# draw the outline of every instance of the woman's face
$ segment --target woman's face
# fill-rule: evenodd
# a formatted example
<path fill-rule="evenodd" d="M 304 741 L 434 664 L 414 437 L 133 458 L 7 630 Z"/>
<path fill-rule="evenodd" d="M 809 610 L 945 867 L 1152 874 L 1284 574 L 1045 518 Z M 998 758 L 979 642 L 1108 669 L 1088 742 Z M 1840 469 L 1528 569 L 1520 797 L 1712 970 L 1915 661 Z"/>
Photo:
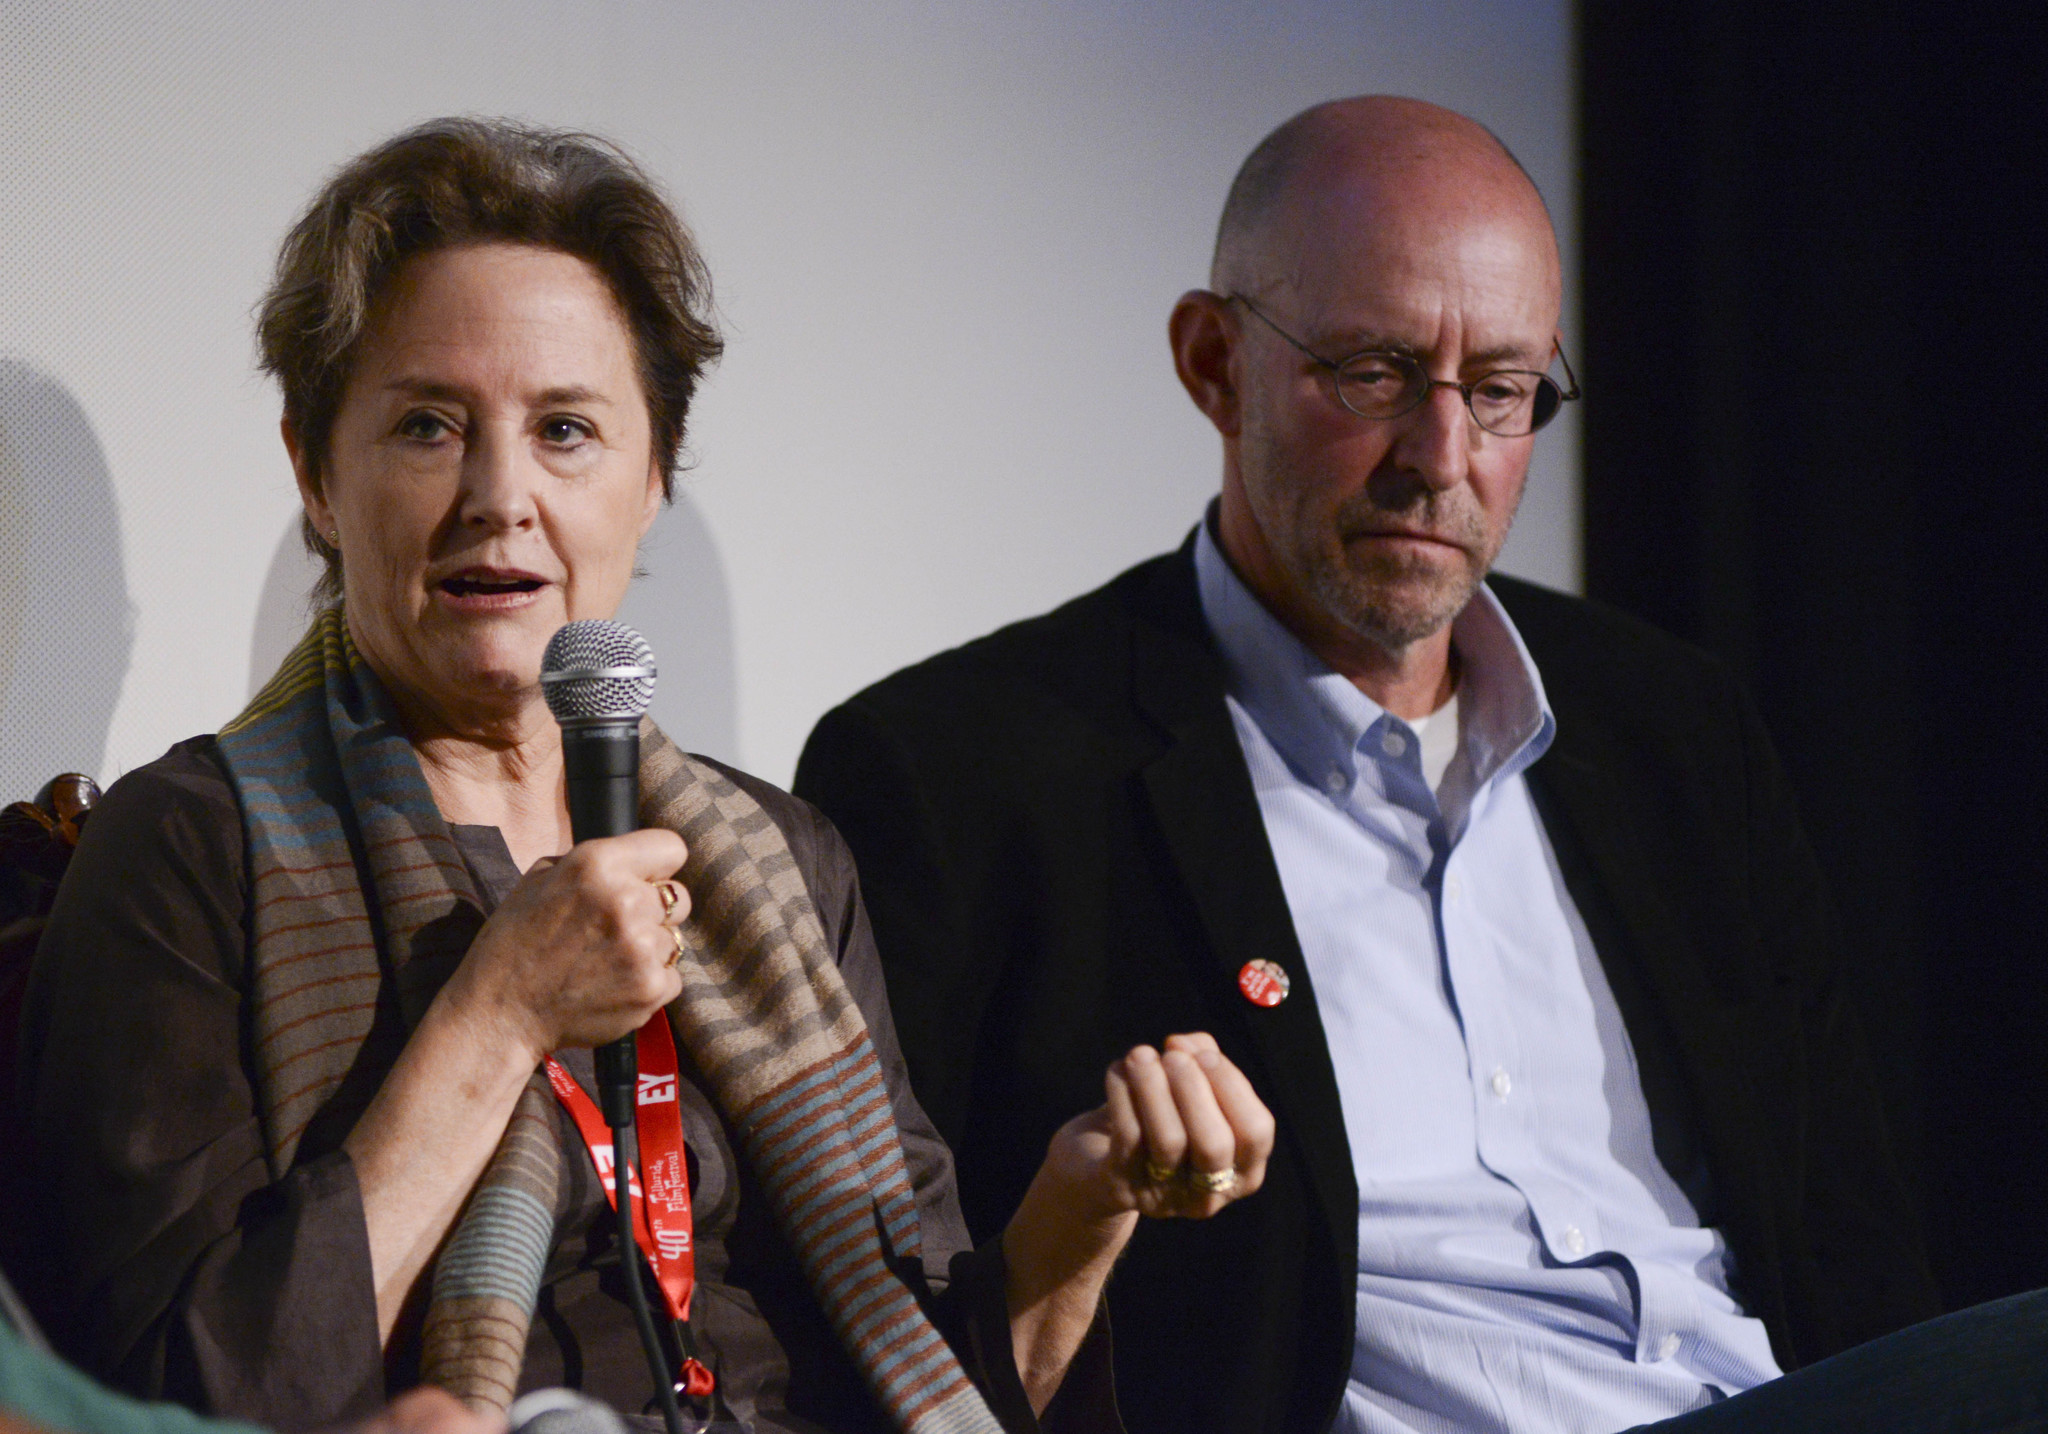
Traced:
<path fill-rule="evenodd" d="M 648 409 L 627 325 L 606 282 L 588 262 L 558 251 L 494 242 L 424 254 L 400 269 L 365 334 L 332 431 L 320 492 L 312 491 L 296 440 L 287 432 L 308 513 L 323 533 L 339 537 L 348 620 L 359 648 L 411 714 L 454 729 L 496 721 L 537 701 L 539 661 L 548 640 L 565 621 L 612 616 L 632 575 L 637 545 L 661 505 L 661 476 L 654 465 Z"/>

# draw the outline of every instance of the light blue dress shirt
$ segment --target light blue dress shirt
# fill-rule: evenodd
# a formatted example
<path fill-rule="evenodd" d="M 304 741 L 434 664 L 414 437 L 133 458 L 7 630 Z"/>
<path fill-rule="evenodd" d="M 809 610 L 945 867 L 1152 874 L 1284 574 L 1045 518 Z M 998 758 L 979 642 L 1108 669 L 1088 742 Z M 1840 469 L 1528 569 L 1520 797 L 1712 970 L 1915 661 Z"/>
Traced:
<path fill-rule="evenodd" d="M 1227 666 L 1229 711 L 1245 755 L 1329 1044 L 1360 1194 L 1356 1334 L 1350 1380 L 1335 1430 L 1603 1434 L 1674 1415 L 1778 1375 L 1764 1329 L 1729 1296 L 1729 1251 L 1658 1162 L 1633 1051 L 1603 970 L 1562 876 L 1522 774 L 1550 745 L 1556 727 L 1536 669 L 1504 610 L 1483 588 L 1451 629 L 1460 665 L 1457 749 L 1434 792 L 1425 777 L 1416 733 L 1318 660 L 1250 594 L 1202 526 L 1195 558 L 1202 608 Z"/>

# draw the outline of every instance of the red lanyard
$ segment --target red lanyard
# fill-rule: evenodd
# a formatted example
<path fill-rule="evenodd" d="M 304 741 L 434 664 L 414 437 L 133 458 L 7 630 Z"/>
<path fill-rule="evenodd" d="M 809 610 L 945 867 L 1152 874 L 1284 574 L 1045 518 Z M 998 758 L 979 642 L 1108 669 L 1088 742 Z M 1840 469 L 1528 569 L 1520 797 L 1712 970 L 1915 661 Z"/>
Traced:
<path fill-rule="evenodd" d="M 639 1135 L 641 1171 L 628 1171 L 629 1189 L 634 1197 L 636 1239 L 652 1264 L 672 1320 L 687 1320 L 694 1286 L 693 1226 L 678 1092 L 679 1062 L 666 1014 L 659 1011 L 637 1034 L 638 1090 L 635 1122 Z M 551 1056 L 546 1067 L 554 1092 L 578 1125 L 610 1203 L 616 1208 L 612 1134 L 595 1102 Z"/>

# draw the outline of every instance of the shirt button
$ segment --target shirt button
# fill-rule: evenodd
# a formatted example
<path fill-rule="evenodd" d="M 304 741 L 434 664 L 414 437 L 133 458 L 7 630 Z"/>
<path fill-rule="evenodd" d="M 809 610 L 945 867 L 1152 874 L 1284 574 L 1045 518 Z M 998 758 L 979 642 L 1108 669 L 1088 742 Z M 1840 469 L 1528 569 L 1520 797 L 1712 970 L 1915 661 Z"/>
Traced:
<path fill-rule="evenodd" d="M 1340 792 L 1345 789 L 1347 782 L 1347 776 L 1341 768 L 1332 767 L 1325 777 L 1324 782 L 1326 789 L 1333 793 Z"/>
<path fill-rule="evenodd" d="M 1490 1087 L 1495 1096 L 1504 1100 L 1510 1095 L 1512 1088 L 1512 1081 L 1508 1072 L 1503 1068 L 1496 1068 L 1490 1078 Z"/>
<path fill-rule="evenodd" d="M 1563 1243 L 1568 1252 L 1575 1256 L 1582 1254 L 1586 1248 L 1586 1238 L 1581 1230 L 1575 1226 L 1568 1226 L 1564 1229 L 1562 1237 Z"/>
<path fill-rule="evenodd" d="M 1463 889 L 1462 880 L 1455 874 L 1451 874 L 1446 878 L 1445 887 L 1445 893 L 1448 900 L 1455 902 L 1461 898 Z"/>
<path fill-rule="evenodd" d="M 1388 756 L 1397 758 L 1403 755 L 1407 747 L 1406 739 L 1398 732 L 1389 728 L 1383 732 L 1381 743 L 1382 749 Z"/>
<path fill-rule="evenodd" d="M 1668 1333 L 1660 1340 L 1656 1348 L 1655 1357 L 1656 1361 L 1666 1361 L 1672 1359 L 1678 1352 L 1681 1342 L 1680 1336 L 1675 1333 Z"/>

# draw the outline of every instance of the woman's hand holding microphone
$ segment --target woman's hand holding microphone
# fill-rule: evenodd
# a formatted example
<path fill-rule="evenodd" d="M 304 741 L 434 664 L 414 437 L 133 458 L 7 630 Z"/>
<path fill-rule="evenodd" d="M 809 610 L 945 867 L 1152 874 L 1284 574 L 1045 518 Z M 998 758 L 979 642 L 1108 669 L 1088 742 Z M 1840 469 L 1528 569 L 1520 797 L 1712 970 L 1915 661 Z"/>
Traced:
<path fill-rule="evenodd" d="M 679 930 L 691 911 L 689 891 L 673 878 L 688 854 L 682 839 L 671 831 L 656 828 L 581 842 L 564 856 L 536 862 L 486 923 L 445 993 L 533 1056 L 530 1066 L 562 1047 L 595 1047 L 632 1033 L 679 993 L 682 983 L 675 966 L 683 950 Z"/>

